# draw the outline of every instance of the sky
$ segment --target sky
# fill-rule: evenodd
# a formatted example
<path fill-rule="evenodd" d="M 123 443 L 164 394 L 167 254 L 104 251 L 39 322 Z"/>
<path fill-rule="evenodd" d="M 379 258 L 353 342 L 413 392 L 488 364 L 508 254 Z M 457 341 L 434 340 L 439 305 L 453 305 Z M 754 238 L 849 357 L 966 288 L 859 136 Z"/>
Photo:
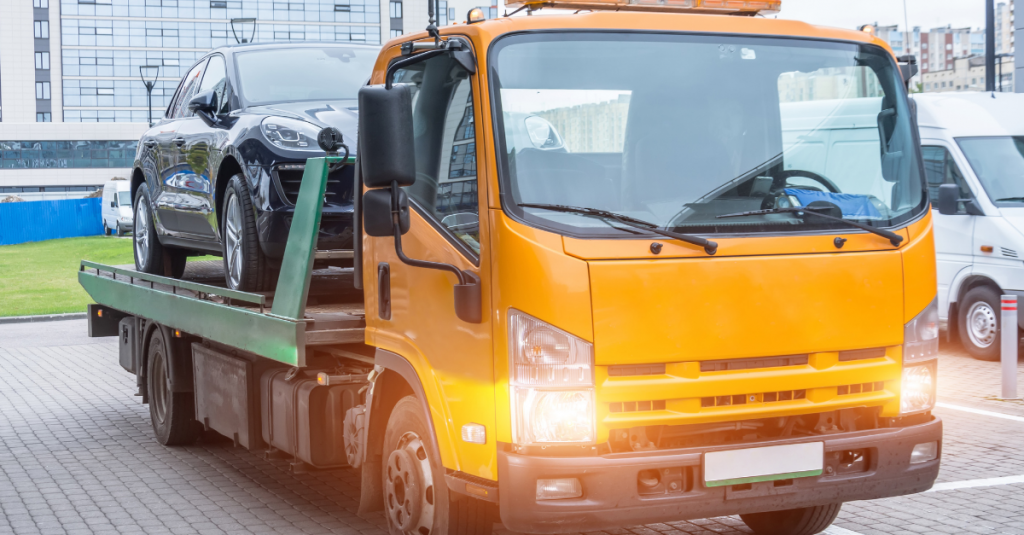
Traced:
<path fill-rule="evenodd" d="M 904 26 L 903 0 L 782 0 L 782 10 L 778 18 L 793 19 L 821 25 L 850 28 L 855 28 L 864 24 L 878 23 L 882 25 L 898 24 L 902 30 Z M 985 24 L 985 0 L 905 0 L 910 27 L 921 26 L 924 30 L 944 26 L 982 28 Z M 1007 0 L 996 0 L 996 4 Z"/>

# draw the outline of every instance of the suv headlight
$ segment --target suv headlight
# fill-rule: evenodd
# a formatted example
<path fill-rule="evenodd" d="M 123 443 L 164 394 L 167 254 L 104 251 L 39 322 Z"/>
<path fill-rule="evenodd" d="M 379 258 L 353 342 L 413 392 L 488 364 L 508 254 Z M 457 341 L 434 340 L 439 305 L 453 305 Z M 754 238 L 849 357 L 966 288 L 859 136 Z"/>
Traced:
<path fill-rule="evenodd" d="M 513 441 L 522 446 L 540 444 L 592 444 L 596 438 L 594 395 L 594 351 L 591 343 L 514 309 L 510 309 L 508 324 Z"/>
<path fill-rule="evenodd" d="M 937 299 L 930 304 L 916 317 L 905 325 L 905 336 L 903 348 L 903 369 L 901 385 L 901 416 L 931 410 L 934 406 L 936 399 L 937 360 L 939 344 L 939 331 L 938 304 Z"/>
<path fill-rule="evenodd" d="M 278 147 L 291 150 L 312 151 L 323 152 L 316 141 L 320 128 L 308 122 L 280 117 L 268 117 L 262 121 L 260 128 L 263 135 L 271 144 Z"/>

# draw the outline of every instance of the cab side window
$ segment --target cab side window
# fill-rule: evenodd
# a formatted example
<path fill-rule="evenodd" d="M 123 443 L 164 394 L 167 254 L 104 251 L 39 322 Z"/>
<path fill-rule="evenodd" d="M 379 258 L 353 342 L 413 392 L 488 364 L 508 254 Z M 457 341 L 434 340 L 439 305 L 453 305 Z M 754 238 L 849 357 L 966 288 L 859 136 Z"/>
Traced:
<path fill-rule="evenodd" d="M 955 184 L 960 188 L 961 198 L 970 198 L 972 195 L 957 165 L 949 152 L 945 147 L 937 146 L 922 146 L 922 153 L 928 185 L 929 196 L 933 206 L 937 208 L 939 186 L 945 184 Z"/>
<path fill-rule="evenodd" d="M 214 55 L 210 57 L 204 76 L 196 94 L 202 93 L 208 91 L 214 91 L 216 96 L 216 109 L 215 113 L 218 115 L 225 114 L 230 111 L 228 103 L 229 95 L 227 88 L 227 76 L 224 57 L 218 55 Z"/>
<path fill-rule="evenodd" d="M 173 118 L 191 117 L 193 115 L 187 108 L 188 101 L 198 92 L 199 82 L 207 60 L 203 60 L 191 69 L 182 81 L 177 92 L 168 117 Z"/>
<path fill-rule="evenodd" d="M 477 187 L 475 127 L 472 84 L 469 73 L 450 57 L 442 55 L 396 72 L 395 82 L 414 85 L 413 106 L 414 136 L 417 170 L 417 182 L 405 190 L 426 216 L 457 240 L 457 244 L 475 255 L 480 254 L 479 233 L 479 213 Z"/>

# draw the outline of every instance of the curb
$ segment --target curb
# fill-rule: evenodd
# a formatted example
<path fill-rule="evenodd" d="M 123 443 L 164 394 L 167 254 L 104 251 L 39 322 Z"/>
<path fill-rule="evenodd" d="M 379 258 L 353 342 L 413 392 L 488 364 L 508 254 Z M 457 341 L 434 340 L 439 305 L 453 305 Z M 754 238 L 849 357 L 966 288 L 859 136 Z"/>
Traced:
<path fill-rule="evenodd" d="M 67 320 L 86 319 L 87 314 L 83 312 L 81 313 L 73 313 L 42 315 L 22 316 L 0 317 L 0 324 L 28 323 L 43 322 Z"/>

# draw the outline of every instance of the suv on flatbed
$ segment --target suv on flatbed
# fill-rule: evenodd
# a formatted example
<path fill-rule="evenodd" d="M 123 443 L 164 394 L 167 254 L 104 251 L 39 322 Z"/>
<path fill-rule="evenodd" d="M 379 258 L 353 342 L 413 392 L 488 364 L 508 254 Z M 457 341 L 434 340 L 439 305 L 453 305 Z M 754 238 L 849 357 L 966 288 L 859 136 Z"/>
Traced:
<path fill-rule="evenodd" d="M 163 118 L 144 134 L 138 146 L 131 187 L 135 211 L 134 232 L 136 268 L 142 272 L 180 277 L 188 255 L 210 254 L 223 256 L 228 287 L 243 290 L 269 290 L 276 278 L 306 158 L 325 155 L 316 142 L 319 131 L 330 125 L 355 140 L 358 90 L 368 78 L 379 47 L 329 43 L 251 44 L 218 48 L 199 60 L 183 78 Z M 331 175 L 318 242 L 318 258 L 328 263 L 351 265 L 353 192 L 352 169 L 348 166 Z"/>

